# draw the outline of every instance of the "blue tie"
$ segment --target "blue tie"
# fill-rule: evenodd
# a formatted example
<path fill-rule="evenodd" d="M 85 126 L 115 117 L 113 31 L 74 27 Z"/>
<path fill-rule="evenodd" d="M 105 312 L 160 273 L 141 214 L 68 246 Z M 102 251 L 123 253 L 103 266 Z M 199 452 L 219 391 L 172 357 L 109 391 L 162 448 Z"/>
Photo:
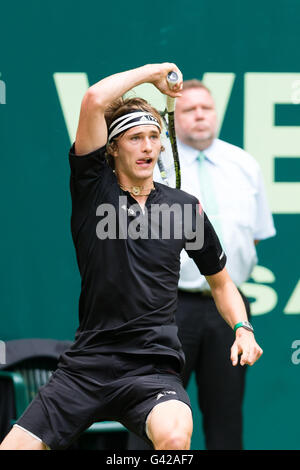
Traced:
<path fill-rule="evenodd" d="M 204 204 L 203 205 L 204 210 L 209 218 L 222 244 L 222 234 L 221 223 L 220 223 L 218 206 L 215 188 L 214 187 L 214 183 L 209 170 L 207 160 L 205 163 L 205 155 L 201 150 L 197 157 L 199 169 L 199 179 L 202 198 L 202 201 L 199 202 Z"/>

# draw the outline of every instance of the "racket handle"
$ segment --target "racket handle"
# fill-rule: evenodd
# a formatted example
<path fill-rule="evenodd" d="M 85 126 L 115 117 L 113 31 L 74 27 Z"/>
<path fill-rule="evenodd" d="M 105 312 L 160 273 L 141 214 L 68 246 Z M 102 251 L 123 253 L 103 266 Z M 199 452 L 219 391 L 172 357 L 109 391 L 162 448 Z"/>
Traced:
<path fill-rule="evenodd" d="M 178 83 L 179 79 L 178 74 L 174 71 L 172 71 L 168 73 L 167 78 L 168 85 L 170 89 L 172 89 L 174 85 Z M 167 109 L 168 113 L 170 112 L 174 112 L 175 108 L 175 98 L 168 96 L 167 97 Z"/>

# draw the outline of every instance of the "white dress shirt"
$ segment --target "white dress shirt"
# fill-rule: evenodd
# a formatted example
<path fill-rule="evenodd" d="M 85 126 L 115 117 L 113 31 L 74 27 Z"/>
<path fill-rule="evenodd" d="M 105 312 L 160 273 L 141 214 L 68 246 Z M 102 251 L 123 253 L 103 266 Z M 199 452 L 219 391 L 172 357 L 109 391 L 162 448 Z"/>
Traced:
<path fill-rule="evenodd" d="M 210 147 L 203 151 L 205 155 L 204 164 L 214 185 L 215 196 L 217 200 L 218 212 L 213 216 L 207 214 L 213 226 L 216 222 L 216 218 L 221 227 L 220 240 L 227 256 L 226 268 L 234 283 L 239 286 L 249 278 L 253 269 L 257 262 L 257 257 L 254 240 L 261 240 L 274 236 L 276 232 L 274 227 L 272 215 L 269 209 L 261 172 L 258 164 L 254 158 L 243 150 L 235 146 L 215 138 Z M 201 203 L 202 198 L 200 184 L 198 176 L 200 170 L 197 158 L 199 151 L 178 141 L 178 147 L 181 170 L 181 189 L 197 197 Z M 179 283 L 179 289 L 194 291 L 208 290 L 209 286 L 204 276 L 201 275 L 195 263 L 183 249 L 181 257 L 181 267 Z M 163 183 L 157 165 L 154 172 L 154 180 Z"/>

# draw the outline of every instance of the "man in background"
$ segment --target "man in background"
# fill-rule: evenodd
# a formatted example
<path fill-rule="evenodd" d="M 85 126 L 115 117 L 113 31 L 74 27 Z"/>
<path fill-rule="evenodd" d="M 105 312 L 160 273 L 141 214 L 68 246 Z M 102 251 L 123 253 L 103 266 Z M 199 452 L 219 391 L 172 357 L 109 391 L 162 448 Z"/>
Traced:
<path fill-rule="evenodd" d="M 181 168 L 181 189 L 197 197 L 202 205 L 217 233 L 227 257 L 227 269 L 235 284 L 239 287 L 249 278 L 257 260 L 255 245 L 261 240 L 274 236 L 275 230 L 271 214 L 268 205 L 261 173 L 259 166 L 254 158 L 241 149 L 217 138 L 217 117 L 214 100 L 208 88 L 198 80 L 190 80 L 183 83 L 182 96 L 176 99 L 175 122 Z M 183 374 L 183 383 L 186 388 L 193 371 L 197 385 L 199 406 L 202 412 L 206 449 L 242 449 L 242 408 L 244 393 L 246 367 L 239 364 L 233 367 L 227 357 L 235 334 L 220 317 L 206 280 L 199 272 L 194 262 L 182 251 L 178 298 L 178 307 L 176 315 L 180 338 L 186 358 L 186 362 Z M 129 441 L 129 449 L 141 448 L 136 439 L 130 436 Z M 244 301 L 249 319 L 250 313 L 249 303 L 240 290 Z M 199 424 L 194 423 L 194 434 L 200 433 Z M 155 179 L 160 180 L 158 169 Z"/>

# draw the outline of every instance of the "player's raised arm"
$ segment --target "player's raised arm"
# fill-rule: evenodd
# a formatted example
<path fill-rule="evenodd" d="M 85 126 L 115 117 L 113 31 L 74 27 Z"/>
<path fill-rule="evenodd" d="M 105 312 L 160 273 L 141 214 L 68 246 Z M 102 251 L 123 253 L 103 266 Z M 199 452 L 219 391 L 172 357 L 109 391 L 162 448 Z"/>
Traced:
<path fill-rule="evenodd" d="M 109 76 L 98 82 L 89 88 L 82 101 L 79 122 L 75 142 L 75 151 L 77 155 L 84 155 L 92 151 L 105 145 L 107 141 L 107 128 L 105 118 L 105 110 L 110 104 L 131 89 L 140 84 L 148 82 L 153 84 L 163 93 L 175 98 L 180 96 L 180 91 L 182 87 L 182 77 L 181 73 L 175 64 L 169 63 L 151 64 L 134 69 Z M 173 70 L 178 73 L 180 80 L 177 85 L 170 89 L 166 80 L 168 73 Z"/>

